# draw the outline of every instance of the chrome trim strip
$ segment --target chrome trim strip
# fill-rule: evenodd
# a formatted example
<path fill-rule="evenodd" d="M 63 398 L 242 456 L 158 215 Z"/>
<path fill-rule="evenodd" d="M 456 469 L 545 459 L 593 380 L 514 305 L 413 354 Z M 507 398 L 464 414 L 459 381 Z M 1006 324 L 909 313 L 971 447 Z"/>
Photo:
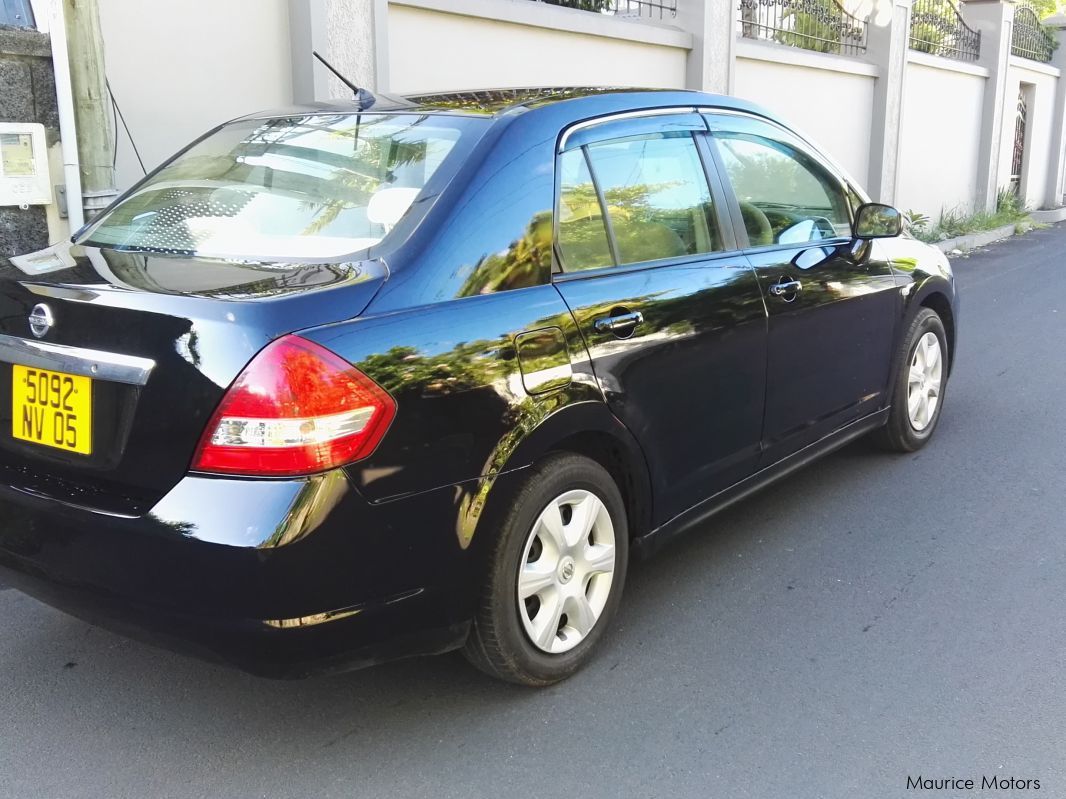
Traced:
<path fill-rule="evenodd" d="M 102 351 L 36 341 L 0 334 L 0 362 L 4 362 L 57 371 L 108 381 L 140 386 L 145 385 L 156 363 L 151 359 Z"/>
<path fill-rule="evenodd" d="M 58 502 L 64 506 L 108 517 L 122 519 L 134 519 L 141 518 L 136 515 L 127 514 L 96 508 L 89 506 L 68 501 L 64 499 L 59 499 L 44 493 L 20 486 L 6 486 L 9 490 L 14 491 L 39 499 L 46 500 L 53 503 Z"/>
<path fill-rule="evenodd" d="M 584 129 L 615 121 L 632 118 L 690 114 L 699 112 L 692 106 L 654 108 L 615 113 L 582 121 L 572 125 L 563 132 L 556 152 L 562 153 L 565 149 L 569 137 L 574 133 Z"/>
<path fill-rule="evenodd" d="M 799 139 L 813 147 L 805 137 L 778 121 L 759 114 L 739 109 L 725 108 L 700 107 L 695 110 L 702 115 L 732 116 L 750 119 L 775 127 Z"/>
<path fill-rule="evenodd" d="M 703 114 L 722 114 L 740 116 L 745 116 L 763 120 L 768 118 L 745 110 L 725 107 L 717 107 L 701 106 L 696 108 L 697 112 Z"/>

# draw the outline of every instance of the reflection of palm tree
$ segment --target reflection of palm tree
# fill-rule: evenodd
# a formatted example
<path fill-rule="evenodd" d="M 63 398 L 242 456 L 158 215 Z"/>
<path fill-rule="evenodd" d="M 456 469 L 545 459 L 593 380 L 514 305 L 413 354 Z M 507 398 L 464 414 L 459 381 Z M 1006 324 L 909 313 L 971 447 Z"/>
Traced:
<path fill-rule="evenodd" d="M 604 198 L 616 240 L 624 253 L 626 262 L 634 262 L 662 257 L 662 253 L 653 252 L 658 241 L 647 235 L 649 225 L 669 225 L 669 216 L 677 217 L 673 221 L 681 230 L 690 224 L 691 207 L 673 212 L 652 205 L 652 197 L 681 185 L 678 180 L 651 184 L 641 183 L 609 187 L 604 190 Z M 589 182 L 564 187 L 562 201 L 562 217 L 560 221 L 560 248 L 565 262 L 570 269 L 577 270 L 610 265 L 612 260 L 609 250 L 599 197 L 593 184 Z"/>
<path fill-rule="evenodd" d="M 266 275 L 260 279 L 236 284 L 231 286 L 204 291 L 199 293 L 216 297 L 234 299 L 259 299 L 291 293 L 293 288 L 309 288 L 334 284 L 351 276 L 354 271 L 349 264 L 314 264 L 293 268 L 288 268 L 283 271 L 266 269 L 258 270 L 249 269 L 249 276 L 260 272 Z"/>
<path fill-rule="evenodd" d="M 417 105 L 442 110 L 458 110 L 470 114 L 491 115 L 501 110 L 520 104 L 533 108 L 545 103 L 586 96 L 590 93 L 587 88 L 574 87 L 568 88 L 545 87 L 537 88 L 504 89 L 410 96 L 406 99 Z M 626 89 L 596 91 L 628 91 Z"/>
<path fill-rule="evenodd" d="M 804 180 L 814 184 L 813 178 L 795 159 L 771 150 L 760 144 L 748 143 L 745 147 L 746 140 L 740 140 L 742 147 L 738 149 L 731 146 L 731 141 L 726 140 L 726 148 L 728 153 L 727 170 L 741 200 L 756 202 L 772 197 L 795 197 L 806 188 L 802 184 Z"/>
<path fill-rule="evenodd" d="M 158 246 L 142 249 L 195 250 L 202 239 L 210 235 L 206 230 L 195 231 L 186 224 L 187 218 L 236 216 L 261 192 L 294 200 L 310 221 L 298 235 L 313 236 L 325 230 L 347 210 L 366 207 L 371 197 L 383 186 L 397 182 L 399 169 L 427 161 L 432 136 L 409 136 L 428 116 L 408 117 L 345 114 L 269 120 L 257 126 L 221 153 L 217 144 L 226 141 L 224 131 L 162 169 L 147 186 L 117 209 L 110 225 L 128 230 L 127 239 Z M 351 152 L 338 152 L 336 146 L 321 146 L 323 138 L 351 140 Z"/>
<path fill-rule="evenodd" d="M 273 548 L 291 544 L 305 537 L 316 530 L 332 510 L 344 497 L 348 489 L 345 478 L 335 470 L 312 478 L 308 481 L 289 507 L 284 519 L 268 537 L 257 546 L 261 549 Z"/>
<path fill-rule="evenodd" d="M 175 534 L 186 537 L 194 535 L 198 530 L 197 525 L 191 522 L 174 520 L 165 520 L 157 516 L 153 513 L 148 513 L 142 519 L 142 523 L 148 526 L 157 528 L 159 531 L 170 534 Z"/>
<path fill-rule="evenodd" d="M 505 352 L 514 351 L 510 333 L 496 339 L 478 339 L 467 342 L 459 342 L 446 351 L 436 355 L 428 355 L 411 346 L 395 346 L 383 353 L 369 355 L 357 364 L 358 368 L 391 394 L 399 398 L 406 392 L 416 392 L 420 396 L 443 396 L 494 385 L 507 378 L 516 369 L 514 360 L 502 357 Z M 528 323 L 530 328 L 555 327 L 566 329 L 572 327 L 573 322 L 568 311 Z"/>
<path fill-rule="evenodd" d="M 411 142 L 397 141 L 394 132 L 389 135 L 363 139 L 363 152 L 352 158 L 352 164 L 364 164 L 372 167 L 375 174 L 360 173 L 353 168 L 336 172 L 330 180 L 331 190 L 335 192 L 337 188 L 347 190 L 344 195 L 322 202 L 319 198 L 305 202 L 304 208 L 311 210 L 315 205 L 319 206 L 312 221 L 303 231 L 303 235 L 316 235 L 335 221 L 343 211 L 356 207 L 366 207 L 372 195 L 383 186 L 395 182 L 397 169 L 418 162 L 425 162 L 427 152 L 427 140 Z"/>
<path fill-rule="evenodd" d="M 394 347 L 384 353 L 370 355 L 358 364 L 360 370 L 369 375 L 390 394 L 399 395 L 407 391 L 417 391 L 421 396 L 432 395 L 438 396 L 464 391 L 491 384 L 505 375 L 507 365 L 496 356 L 500 345 L 488 340 L 478 340 L 471 342 L 460 342 L 450 350 L 437 356 L 427 356 L 410 347 Z"/>
<path fill-rule="evenodd" d="M 460 289 L 459 293 L 461 297 L 535 285 L 550 271 L 552 239 L 552 214 L 548 210 L 535 215 L 520 238 L 514 241 L 505 253 L 490 255 L 482 259 Z"/>

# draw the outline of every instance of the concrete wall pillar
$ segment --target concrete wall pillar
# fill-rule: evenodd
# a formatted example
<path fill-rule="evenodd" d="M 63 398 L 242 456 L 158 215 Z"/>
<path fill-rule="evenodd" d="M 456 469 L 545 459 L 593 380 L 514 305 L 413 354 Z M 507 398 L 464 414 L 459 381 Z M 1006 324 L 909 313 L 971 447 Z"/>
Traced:
<path fill-rule="evenodd" d="M 980 143 L 975 208 L 994 212 L 997 198 L 1000 156 L 1004 119 L 1004 114 L 1014 14 L 1014 0 L 969 0 L 966 4 L 967 24 L 981 32 L 981 51 L 978 63 L 991 71 L 985 85 L 981 120 Z"/>
<path fill-rule="evenodd" d="M 377 92 L 388 91 L 388 45 L 387 26 L 388 0 L 290 0 L 290 26 L 292 41 L 293 92 L 296 103 L 351 98 L 352 92 L 313 57 L 312 51 L 317 51 L 350 80 L 359 86 Z"/>
<path fill-rule="evenodd" d="M 1052 129 L 1048 165 L 1049 175 L 1045 196 L 1042 201 L 1045 208 L 1057 208 L 1063 205 L 1063 197 L 1066 192 L 1064 173 L 1066 169 L 1066 14 L 1059 13 L 1044 20 L 1045 26 L 1054 29 L 1059 45 L 1054 52 L 1051 64 L 1060 70 L 1060 76 L 1057 82 L 1054 107 L 1054 119 Z"/>
<path fill-rule="evenodd" d="M 0 123 L 39 123 L 44 125 L 49 146 L 51 182 L 56 185 L 63 182 L 62 160 L 59 142 L 59 118 L 51 55 L 51 43 L 47 34 L 31 29 L 0 29 Z M 41 249 L 69 234 L 58 215 L 55 202 L 45 205 L 14 205 L 0 206 L 0 260 Z"/>
<path fill-rule="evenodd" d="M 673 25 L 693 35 L 693 47 L 688 56 L 685 88 L 700 91 L 722 94 L 732 94 L 735 57 L 736 27 L 736 3 L 719 0 L 678 0 L 677 15 Z"/>
<path fill-rule="evenodd" d="M 875 6 L 870 22 L 866 57 L 880 69 L 874 90 L 869 174 L 867 187 L 872 199 L 889 204 L 896 203 L 897 181 L 909 35 L 911 0 L 882 0 Z"/>

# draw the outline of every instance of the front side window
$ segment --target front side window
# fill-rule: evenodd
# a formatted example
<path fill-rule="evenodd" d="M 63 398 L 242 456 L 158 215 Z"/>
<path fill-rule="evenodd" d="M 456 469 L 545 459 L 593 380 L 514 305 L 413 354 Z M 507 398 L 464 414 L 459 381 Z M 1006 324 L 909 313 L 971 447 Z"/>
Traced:
<path fill-rule="evenodd" d="M 636 136 L 589 145 L 585 148 L 564 153 L 560 161 L 561 190 L 559 224 L 559 249 L 565 270 L 574 271 L 612 264 L 607 235 L 613 234 L 618 263 L 624 265 L 712 252 L 721 249 L 709 186 L 695 142 L 689 133 Z M 603 206 L 610 224 L 604 225 Z M 602 194 L 602 206 L 596 187 Z"/>
<path fill-rule="evenodd" d="M 726 173 L 737 197 L 750 244 L 754 247 L 778 244 L 800 244 L 851 235 L 851 223 L 847 198 L 837 183 L 813 160 L 792 146 L 776 140 L 743 133 L 716 133 L 716 138 Z"/>
<path fill-rule="evenodd" d="M 382 240 L 408 210 L 436 171 L 450 168 L 450 157 L 464 135 L 476 138 L 484 123 L 480 120 L 441 115 L 350 114 L 343 113 L 242 121 L 226 125 L 168 163 L 93 225 L 79 243 L 119 249 L 221 258 L 264 260 L 292 257 L 331 258 L 364 250 Z"/>

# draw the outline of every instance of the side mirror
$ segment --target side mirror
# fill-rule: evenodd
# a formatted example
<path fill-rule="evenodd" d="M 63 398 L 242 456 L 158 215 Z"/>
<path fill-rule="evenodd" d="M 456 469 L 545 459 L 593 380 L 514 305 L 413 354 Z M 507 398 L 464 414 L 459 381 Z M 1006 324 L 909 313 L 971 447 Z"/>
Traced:
<path fill-rule="evenodd" d="M 898 210 L 890 206 L 877 203 L 867 203 L 859 207 L 856 213 L 854 225 L 854 237 L 858 239 L 869 239 L 894 237 L 900 235 L 902 228 L 902 216 Z"/>

